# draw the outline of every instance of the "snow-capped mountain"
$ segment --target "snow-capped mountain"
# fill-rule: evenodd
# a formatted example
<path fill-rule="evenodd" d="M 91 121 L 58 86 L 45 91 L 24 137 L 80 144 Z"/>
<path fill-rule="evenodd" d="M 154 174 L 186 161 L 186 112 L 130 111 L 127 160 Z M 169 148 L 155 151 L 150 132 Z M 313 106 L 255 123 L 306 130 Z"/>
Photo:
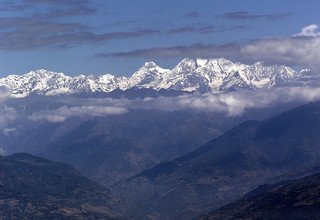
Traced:
<path fill-rule="evenodd" d="M 62 73 L 51 72 L 43 69 L 29 72 L 23 75 L 10 75 L 4 78 L 0 78 L 0 85 L 9 87 L 12 91 L 12 97 L 24 97 L 30 94 L 56 95 L 61 94 L 68 94 L 88 92 L 110 92 L 116 89 L 126 90 L 132 88 L 148 88 L 156 90 L 164 89 L 168 89 L 191 92 L 195 91 L 204 92 L 220 92 L 234 90 L 240 88 L 254 89 L 267 88 L 286 83 L 301 77 L 305 75 L 305 71 L 297 72 L 286 66 L 279 65 L 269 66 L 265 66 L 260 62 L 250 65 L 235 63 L 223 58 L 217 59 L 186 59 L 182 60 L 179 64 L 172 69 L 163 69 L 153 62 L 148 62 L 137 71 L 130 77 L 118 77 L 108 74 L 97 76 L 90 75 L 88 76 L 81 75 L 74 77 L 67 76 Z"/>

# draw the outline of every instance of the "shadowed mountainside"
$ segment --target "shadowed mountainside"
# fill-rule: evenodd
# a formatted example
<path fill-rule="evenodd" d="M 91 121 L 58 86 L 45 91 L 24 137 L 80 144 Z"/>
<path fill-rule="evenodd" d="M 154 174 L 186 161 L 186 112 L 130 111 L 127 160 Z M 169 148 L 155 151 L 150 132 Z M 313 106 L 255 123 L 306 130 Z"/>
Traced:
<path fill-rule="evenodd" d="M 320 101 L 301 106 L 265 121 L 248 121 L 232 129 L 223 135 L 200 148 L 179 158 L 161 164 L 114 186 L 113 189 L 124 198 L 133 203 L 138 205 L 151 215 L 165 219 L 189 219 L 204 212 L 204 210 L 213 209 L 239 198 L 261 184 L 285 179 L 288 174 L 294 170 L 301 170 L 318 165 L 320 160 Z"/>
<path fill-rule="evenodd" d="M 19 153 L 6 157 L 0 157 L 0 214 L 2 218 L 9 219 L 129 219 L 133 217 L 127 205 L 119 199 L 111 195 L 110 191 L 90 180 L 78 174 L 76 170 L 69 165 L 62 163 L 54 162 L 27 154 L 23 153 Z"/>
<path fill-rule="evenodd" d="M 320 219 L 320 173 L 319 173 L 296 180 L 286 181 L 271 185 L 263 185 L 254 190 L 243 198 L 234 202 L 224 206 L 199 218 L 199 220 L 240 219 L 282 219 L 286 220 L 293 219 Z"/>

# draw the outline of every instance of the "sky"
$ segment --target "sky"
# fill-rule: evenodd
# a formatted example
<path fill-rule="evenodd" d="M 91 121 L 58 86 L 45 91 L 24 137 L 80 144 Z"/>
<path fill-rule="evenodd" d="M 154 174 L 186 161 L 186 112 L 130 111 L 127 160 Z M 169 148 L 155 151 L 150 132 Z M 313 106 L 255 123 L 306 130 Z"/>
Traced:
<path fill-rule="evenodd" d="M 173 68 L 182 58 L 215 58 L 224 57 L 233 61 L 251 64 L 258 61 L 264 61 L 267 65 L 284 64 L 294 68 L 309 68 L 315 71 L 320 70 L 320 33 L 318 29 L 320 22 L 320 1 L 315 0 L 173 0 L 52 0 L 0 0 L 0 77 L 12 74 L 23 74 L 35 69 L 46 69 L 59 72 L 63 72 L 68 75 L 91 74 L 99 75 L 109 73 L 119 76 L 129 76 L 147 61 L 154 61 L 160 66 L 166 68 Z"/>

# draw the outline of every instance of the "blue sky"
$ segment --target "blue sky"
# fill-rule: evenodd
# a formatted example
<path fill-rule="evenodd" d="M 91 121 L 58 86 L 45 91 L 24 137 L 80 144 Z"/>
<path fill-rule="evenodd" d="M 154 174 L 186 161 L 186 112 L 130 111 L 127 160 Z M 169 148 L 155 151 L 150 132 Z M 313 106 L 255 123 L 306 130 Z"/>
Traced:
<path fill-rule="evenodd" d="M 320 20 L 320 2 L 316 0 L 216 0 L 134 0 L 27 0 L 7 1 L 0 2 L 0 77 L 13 73 L 20 74 L 33 70 L 42 68 L 65 73 L 69 75 L 111 73 L 117 75 L 130 75 L 147 61 L 154 61 L 164 67 L 171 68 L 184 57 L 203 57 L 208 58 L 225 57 L 235 61 L 250 63 L 262 60 L 268 64 L 281 64 L 318 69 L 317 62 L 320 55 L 317 49 L 320 44 L 317 26 Z M 301 29 L 309 26 L 312 34 L 301 34 Z M 281 47 L 287 45 L 286 49 Z"/>

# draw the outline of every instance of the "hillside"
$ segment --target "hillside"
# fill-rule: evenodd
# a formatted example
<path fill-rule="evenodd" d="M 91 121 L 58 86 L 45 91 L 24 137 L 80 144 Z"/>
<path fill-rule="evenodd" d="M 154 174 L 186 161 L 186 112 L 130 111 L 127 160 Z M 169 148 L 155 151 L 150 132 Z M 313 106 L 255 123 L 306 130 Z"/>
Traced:
<path fill-rule="evenodd" d="M 320 101 L 301 106 L 265 121 L 248 121 L 234 128 L 200 148 L 179 158 L 161 164 L 114 186 L 114 190 L 121 196 L 145 209 L 150 215 L 159 216 L 164 219 L 189 219 L 209 208 L 213 209 L 239 198 L 254 188 L 264 183 L 278 181 L 285 178 L 290 172 L 300 170 L 319 165 L 320 153 Z"/>
<path fill-rule="evenodd" d="M 228 220 L 235 219 L 289 219 L 320 219 L 320 173 L 317 174 L 312 175 L 296 180 L 286 181 L 271 185 L 264 185 L 253 191 L 243 198 L 216 210 L 199 218 L 199 220 L 205 220 L 224 219 Z"/>
<path fill-rule="evenodd" d="M 132 216 L 127 205 L 119 199 L 111 195 L 110 191 L 90 180 L 78 174 L 76 170 L 67 164 L 54 162 L 27 154 L 20 153 L 5 157 L 0 157 L 0 214 L 2 218 L 19 219 L 99 219 L 130 219 Z"/>

